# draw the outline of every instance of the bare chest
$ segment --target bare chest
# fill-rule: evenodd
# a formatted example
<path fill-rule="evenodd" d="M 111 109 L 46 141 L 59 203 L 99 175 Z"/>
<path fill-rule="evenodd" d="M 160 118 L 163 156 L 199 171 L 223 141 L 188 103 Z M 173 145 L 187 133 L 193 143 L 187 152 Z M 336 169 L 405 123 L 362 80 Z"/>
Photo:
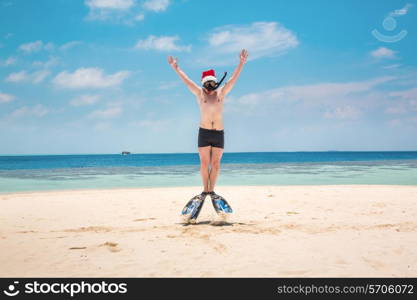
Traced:
<path fill-rule="evenodd" d="M 200 100 L 200 106 L 204 109 L 221 109 L 223 106 L 223 99 L 216 93 L 212 95 L 207 95 L 209 94 L 202 93 L 199 100 Z"/>

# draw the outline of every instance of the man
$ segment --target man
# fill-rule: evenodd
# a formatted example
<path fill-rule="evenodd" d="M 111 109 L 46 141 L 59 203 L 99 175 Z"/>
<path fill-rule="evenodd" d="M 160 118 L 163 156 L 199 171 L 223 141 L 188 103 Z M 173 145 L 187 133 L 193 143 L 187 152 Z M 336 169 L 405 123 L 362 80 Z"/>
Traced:
<path fill-rule="evenodd" d="M 183 215 L 187 216 L 187 221 L 194 223 L 203 204 L 204 200 L 207 195 L 211 196 L 214 207 L 218 213 L 228 213 L 232 211 L 230 207 L 225 200 L 214 192 L 216 181 L 220 171 L 220 163 L 224 148 L 224 134 L 223 115 L 224 101 L 227 94 L 231 91 L 237 80 L 247 59 L 248 55 L 247 50 L 243 49 L 240 53 L 240 62 L 231 77 L 223 87 L 220 87 L 220 82 L 216 78 L 214 70 L 209 70 L 202 73 L 202 88 L 193 82 L 178 66 L 178 59 L 171 56 L 167 57 L 169 63 L 189 89 L 196 97 L 200 110 L 201 115 L 198 139 L 198 148 L 200 160 L 200 172 L 203 184 L 203 193 L 192 198 L 183 210 Z"/>

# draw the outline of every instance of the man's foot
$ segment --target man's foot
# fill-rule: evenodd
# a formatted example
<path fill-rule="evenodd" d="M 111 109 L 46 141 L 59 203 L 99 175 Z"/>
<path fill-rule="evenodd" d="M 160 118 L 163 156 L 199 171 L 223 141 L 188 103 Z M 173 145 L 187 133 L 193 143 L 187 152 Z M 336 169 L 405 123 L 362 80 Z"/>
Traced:
<path fill-rule="evenodd" d="M 202 192 L 202 193 L 193 197 L 186 205 L 182 210 L 183 220 L 186 223 L 196 223 L 196 220 L 201 210 L 204 203 L 205 198 L 206 198 L 207 194 L 206 192 Z"/>

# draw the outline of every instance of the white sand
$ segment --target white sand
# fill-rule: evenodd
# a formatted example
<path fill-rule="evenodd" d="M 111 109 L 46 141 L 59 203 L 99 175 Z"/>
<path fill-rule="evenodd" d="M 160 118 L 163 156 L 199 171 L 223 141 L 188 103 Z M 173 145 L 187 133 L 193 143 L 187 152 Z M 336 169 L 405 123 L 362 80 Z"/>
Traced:
<path fill-rule="evenodd" d="M 180 222 L 180 211 L 188 200 L 201 190 L 197 187 L 134 189 L 90 190 L 6 194 L 0 195 L 0 277 L 215 277 L 417 277 L 417 186 L 345 185 L 328 186 L 260 186 L 218 187 L 216 191 L 228 200 L 235 212 L 229 226 L 213 226 L 208 223 L 216 216 L 208 197 L 196 225 L 183 226 Z"/>

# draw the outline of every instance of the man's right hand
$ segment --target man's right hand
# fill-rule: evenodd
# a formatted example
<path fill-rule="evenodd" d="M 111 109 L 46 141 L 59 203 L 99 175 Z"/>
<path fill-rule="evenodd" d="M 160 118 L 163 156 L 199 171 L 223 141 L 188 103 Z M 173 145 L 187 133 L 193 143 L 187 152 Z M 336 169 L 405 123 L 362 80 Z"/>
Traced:
<path fill-rule="evenodd" d="M 195 95 L 199 94 L 201 90 L 201 88 L 197 85 L 190 79 L 188 77 L 182 70 L 181 71 L 178 65 L 178 58 L 175 58 L 175 59 L 171 56 L 168 57 L 168 62 L 179 76 L 186 85 L 191 92 Z"/>
<path fill-rule="evenodd" d="M 168 57 L 168 62 L 174 69 L 178 69 L 178 58 L 175 58 L 175 59 L 171 56 Z"/>

